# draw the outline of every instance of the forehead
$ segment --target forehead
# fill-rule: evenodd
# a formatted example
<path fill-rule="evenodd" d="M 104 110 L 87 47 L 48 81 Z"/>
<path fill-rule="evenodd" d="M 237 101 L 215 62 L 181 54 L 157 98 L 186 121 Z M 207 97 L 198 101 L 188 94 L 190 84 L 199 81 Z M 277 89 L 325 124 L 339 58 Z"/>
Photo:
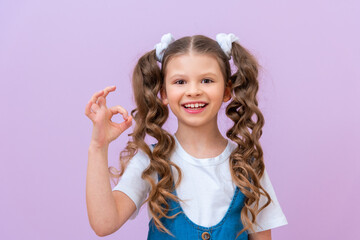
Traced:
<path fill-rule="evenodd" d="M 167 64 L 165 71 L 165 78 L 171 78 L 176 75 L 197 75 L 205 73 L 213 73 L 214 75 L 221 76 L 221 70 L 218 62 L 215 56 L 207 54 L 187 53 L 189 54 L 184 54 L 172 57 Z"/>

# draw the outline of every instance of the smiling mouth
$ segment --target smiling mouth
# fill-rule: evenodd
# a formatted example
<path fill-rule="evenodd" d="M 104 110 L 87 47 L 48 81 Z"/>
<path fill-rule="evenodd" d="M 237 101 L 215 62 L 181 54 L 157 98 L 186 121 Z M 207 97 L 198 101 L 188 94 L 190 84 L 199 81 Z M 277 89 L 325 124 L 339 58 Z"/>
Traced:
<path fill-rule="evenodd" d="M 194 107 L 196 106 L 192 107 L 186 107 L 184 104 L 183 107 L 190 110 L 195 110 L 204 108 L 209 104 L 205 104 L 202 106 Z"/>

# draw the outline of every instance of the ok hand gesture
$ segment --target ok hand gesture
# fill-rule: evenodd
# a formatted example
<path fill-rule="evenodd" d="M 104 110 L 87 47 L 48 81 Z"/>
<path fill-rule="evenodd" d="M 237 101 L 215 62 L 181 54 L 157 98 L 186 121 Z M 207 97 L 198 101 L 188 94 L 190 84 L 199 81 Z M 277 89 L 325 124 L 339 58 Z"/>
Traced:
<path fill-rule="evenodd" d="M 93 129 L 91 143 L 98 147 L 105 147 L 109 145 L 111 141 L 115 140 L 119 135 L 132 125 L 132 115 L 128 116 L 128 112 L 120 105 L 114 106 L 110 108 L 107 108 L 106 103 L 106 97 L 109 92 L 115 91 L 116 86 L 112 86 L 100 91 L 95 93 L 87 104 L 85 110 L 85 114 L 93 123 Z M 123 117 L 125 121 L 121 123 L 116 123 L 111 121 L 112 116 L 118 113 L 120 113 Z"/>

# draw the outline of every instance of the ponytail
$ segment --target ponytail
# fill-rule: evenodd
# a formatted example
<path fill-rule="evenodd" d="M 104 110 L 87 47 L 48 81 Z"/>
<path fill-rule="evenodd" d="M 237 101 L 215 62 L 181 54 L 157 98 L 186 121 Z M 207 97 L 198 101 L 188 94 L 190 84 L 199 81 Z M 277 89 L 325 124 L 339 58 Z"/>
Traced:
<path fill-rule="evenodd" d="M 245 226 L 243 230 L 239 232 L 238 236 L 249 228 L 254 232 L 253 224 L 256 224 L 256 217 L 260 211 L 270 204 L 271 200 L 270 196 L 260 184 L 260 180 L 264 173 L 265 167 L 263 159 L 263 151 L 259 140 L 262 134 L 262 128 L 264 125 L 264 118 L 258 106 L 257 93 L 259 88 L 258 75 L 258 69 L 259 65 L 255 58 L 243 47 L 237 42 L 233 42 L 231 53 L 234 65 L 237 67 L 237 71 L 230 77 L 232 100 L 228 105 L 226 109 L 226 115 L 235 123 L 226 133 L 227 137 L 236 143 L 239 147 L 234 150 L 230 156 L 230 167 L 233 180 L 246 197 L 245 204 L 241 212 L 241 219 Z M 258 210 L 260 195 L 264 195 L 268 199 L 265 205 Z M 255 113 L 256 121 L 251 118 Z M 252 220 L 247 216 L 250 212 Z"/>

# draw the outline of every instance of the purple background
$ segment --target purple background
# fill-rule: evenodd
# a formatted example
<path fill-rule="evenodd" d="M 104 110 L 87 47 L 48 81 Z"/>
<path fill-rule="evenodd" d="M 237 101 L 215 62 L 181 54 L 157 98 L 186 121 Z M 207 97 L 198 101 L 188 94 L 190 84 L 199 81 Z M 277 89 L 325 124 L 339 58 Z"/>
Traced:
<path fill-rule="evenodd" d="M 85 105 L 93 93 L 111 85 L 117 85 L 117 90 L 108 96 L 108 106 L 121 105 L 129 111 L 134 108 L 130 82 L 132 70 L 138 58 L 156 44 L 164 33 L 171 32 L 177 38 L 187 35 L 204 34 L 213 38 L 218 32 L 233 33 L 240 38 L 240 42 L 256 56 L 263 67 L 260 76 L 259 104 L 266 120 L 262 140 L 266 165 L 277 196 L 289 224 L 272 230 L 273 239 L 291 240 L 316 239 L 352 239 L 357 236 L 360 195 L 359 131 L 360 59 L 360 3 L 356 1 L 221 1 L 128 1 L 72 1 L 68 0 L 56 1 L 35 0 L 31 1 L 2 0 L 0 4 L 0 98 L 3 108 L 1 112 L 0 223 L 0 239 L 99 239 L 89 225 L 86 208 L 85 191 L 88 145 L 91 137 L 92 123 L 84 114 Z M 146 208 L 142 208 L 140 215 L 134 221 L 129 221 L 118 231 L 104 239 L 146 239 L 148 221 Z M 117 167 L 118 156 L 128 138 L 129 129 L 109 146 L 109 165 Z M 176 129 L 176 119 L 172 114 L 166 128 L 173 133 Z M 220 115 L 222 133 L 230 126 L 224 115 Z M 123 121 L 118 114 L 112 120 Z"/>

